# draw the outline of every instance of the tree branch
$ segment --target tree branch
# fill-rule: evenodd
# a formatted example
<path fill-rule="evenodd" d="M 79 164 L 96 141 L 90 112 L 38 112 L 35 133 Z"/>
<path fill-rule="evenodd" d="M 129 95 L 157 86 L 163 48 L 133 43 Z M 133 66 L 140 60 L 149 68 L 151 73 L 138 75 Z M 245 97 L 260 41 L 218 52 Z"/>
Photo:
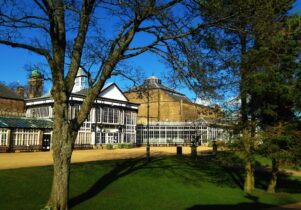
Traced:
<path fill-rule="evenodd" d="M 44 56 L 49 63 L 53 62 L 52 58 L 47 50 L 40 48 L 33 47 L 33 46 L 21 43 L 18 43 L 4 40 L 0 40 L 0 44 L 2 44 L 13 47 L 14 48 L 22 48 L 33 52 L 40 55 Z"/>
<path fill-rule="evenodd" d="M 85 42 L 89 24 L 91 14 L 94 6 L 95 0 L 84 0 L 83 6 L 81 12 L 80 19 L 80 23 L 77 35 L 75 41 L 71 57 L 71 62 L 67 76 L 65 82 L 67 91 L 70 92 L 72 91 L 74 84 L 74 80 L 76 76 L 78 69 L 79 68 L 82 55 L 83 47 Z"/>

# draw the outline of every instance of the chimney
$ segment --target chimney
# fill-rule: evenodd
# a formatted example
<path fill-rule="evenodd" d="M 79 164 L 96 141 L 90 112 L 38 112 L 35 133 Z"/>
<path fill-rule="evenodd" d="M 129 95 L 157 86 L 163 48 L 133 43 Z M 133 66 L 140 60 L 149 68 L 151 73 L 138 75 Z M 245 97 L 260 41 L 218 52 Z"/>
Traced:
<path fill-rule="evenodd" d="M 23 98 L 24 98 L 25 91 L 24 87 L 20 86 L 18 86 L 16 90 L 16 93 Z"/>

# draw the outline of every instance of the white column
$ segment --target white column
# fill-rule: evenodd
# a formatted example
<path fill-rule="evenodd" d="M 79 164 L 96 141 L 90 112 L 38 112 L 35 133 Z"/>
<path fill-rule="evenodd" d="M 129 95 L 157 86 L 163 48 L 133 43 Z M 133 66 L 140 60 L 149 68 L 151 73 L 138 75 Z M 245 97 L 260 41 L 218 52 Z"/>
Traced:
<path fill-rule="evenodd" d="M 91 134 L 91 145 L 95 145 L 96 133 L 97 132 L 92 131 Z"/>

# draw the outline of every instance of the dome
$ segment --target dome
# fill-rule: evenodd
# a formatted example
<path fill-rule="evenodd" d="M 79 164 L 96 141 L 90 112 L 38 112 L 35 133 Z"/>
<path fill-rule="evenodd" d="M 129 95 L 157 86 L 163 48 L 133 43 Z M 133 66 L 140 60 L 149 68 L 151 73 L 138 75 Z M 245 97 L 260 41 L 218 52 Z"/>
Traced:
<path fill-rule="evenodd" d="M 154 76 L 150 76 L 152 77 L 148 77 L 145 81 L 146 84 L 161 84 L 161 80 L 158 78 Z"/>
<path fill-rule="evenodd" d="M 42 75 L 39 69 L 37 68 L 35 69 L 31 72 L 31 76 L 36 77 L 41 77 Z"/>
<path fill-rule="evenodd" d="M 151 79 L 156 80 L 157 80 L 159 79 L 155 76 L 151 76 L 146 79 L 148 80 L 153 80 Z"/>

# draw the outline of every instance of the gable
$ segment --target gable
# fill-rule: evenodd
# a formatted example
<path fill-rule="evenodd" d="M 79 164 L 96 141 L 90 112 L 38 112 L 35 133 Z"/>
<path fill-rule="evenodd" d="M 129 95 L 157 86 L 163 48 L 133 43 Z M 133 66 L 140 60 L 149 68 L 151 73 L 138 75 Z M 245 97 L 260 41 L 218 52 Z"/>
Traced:
<path fill-rule="evenodd" d="M 113 83 L 114 84 L 112 84 L 107 87 L 103 89 L 99 95 L 101 97 L 111 99 L 122 101 L 128 101 L 127 99 L 118 87 Z"/>

